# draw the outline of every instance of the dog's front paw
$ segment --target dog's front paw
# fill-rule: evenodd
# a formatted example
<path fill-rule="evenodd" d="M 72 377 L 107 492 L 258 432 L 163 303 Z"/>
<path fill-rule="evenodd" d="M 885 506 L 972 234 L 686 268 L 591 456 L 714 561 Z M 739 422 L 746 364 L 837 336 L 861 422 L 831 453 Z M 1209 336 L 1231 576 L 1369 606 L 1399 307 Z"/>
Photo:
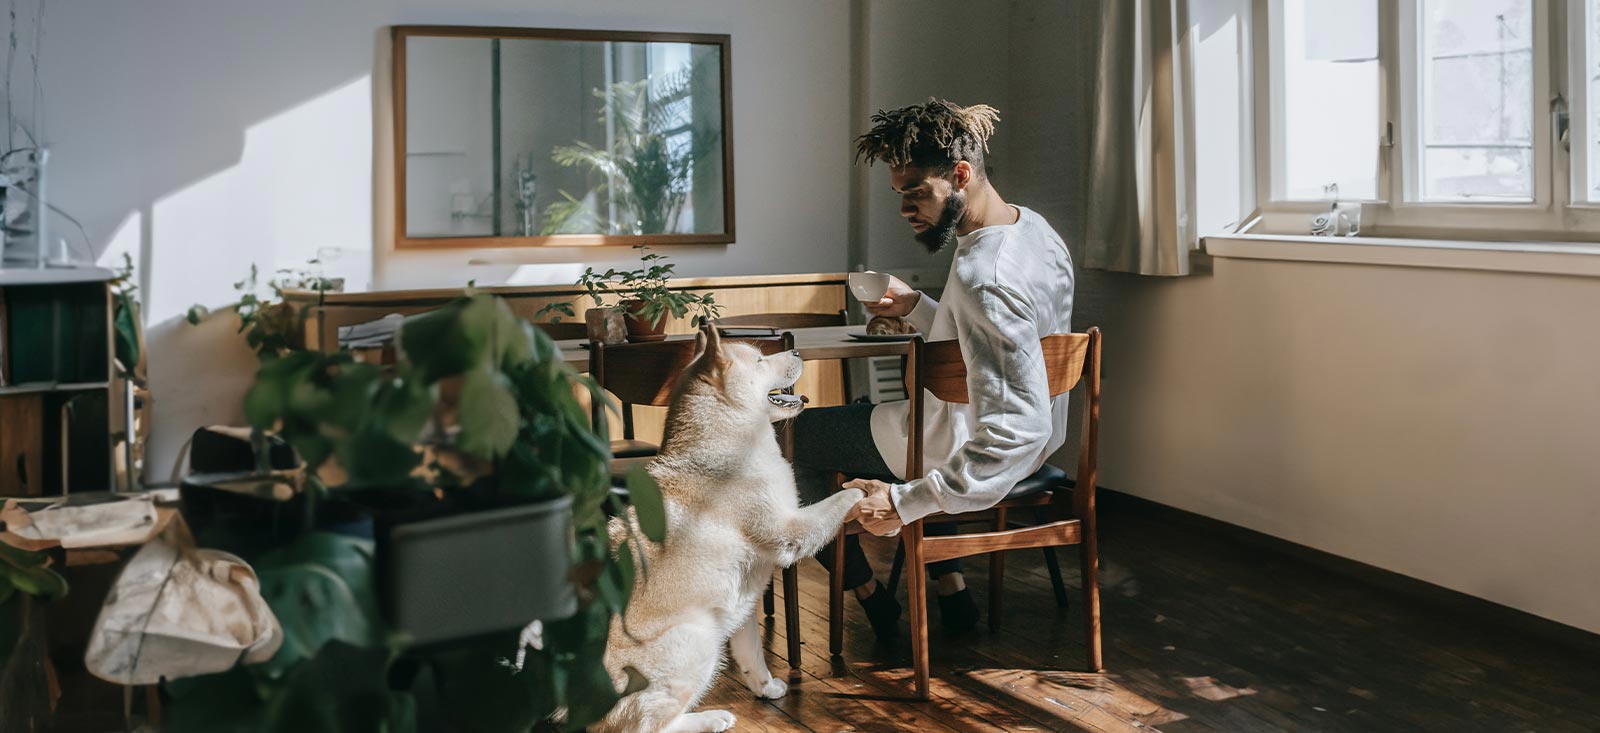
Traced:
<path fill-rule="evenodd" d="M 846 497 L 848 502 L 853 505 L 865 498 L 866 494 L 861 489 L 853 488 L 840 489 L 840 494 Z"/>
<path fill-rule="evenodd" d="M 770 678 L 764 685 L 758 689 L 752 689 L 756 697 L 761 699 L 774 700 L 784 697 L 787 693 L 788 689 L 787 683 L 777 678 Z"/>
<path fill-rule="evenodd" d="M 713 710 L 699 713 L 701 725 L 700 730 L 718 733 L 732 729 L 737 719 L 732 713 L 725 710 Z"/>

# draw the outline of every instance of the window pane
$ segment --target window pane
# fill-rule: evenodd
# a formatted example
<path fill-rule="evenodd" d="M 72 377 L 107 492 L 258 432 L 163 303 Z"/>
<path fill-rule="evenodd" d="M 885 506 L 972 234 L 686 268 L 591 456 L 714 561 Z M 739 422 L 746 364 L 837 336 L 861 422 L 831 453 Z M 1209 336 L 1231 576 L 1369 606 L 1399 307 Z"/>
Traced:
<path fill-rule="evenodd" d="M 1282 119 L 1278 120 L 1283 142 L 1283 195 L 1290 200 L 1321 200 L 1328 184 L 1337 184 L 1342 200 L 1377 199 L 1379 119 L 1379 67 L 1377 57 L 1377 0 L 1287 0 L 1282 4 L 1281 27 L 1274 30 L 1283 38 L 1281 57 L 1275 60 L 1282 72 Z"/>
<path fill-rule="evenodd" d="M 1587 120 L 1577 123 L 1586 126 L 1587 158 L 1588 162 L 1586 200 L 1600 203 L 1600 0 L 1589 0 L 1587 17 L 1589 26 L 1586 36 L 1588 40 L 1585 52 L 1584 79 L 1587 85 L 1587 95 L 1586 100 Z"/>
<path fill-rule="evenodd" d="M 1422 198 L 1429 200 L 1531 200 L 1534 194 L 1533 109 L 1533 0 L 1425 0 L 1423 8 L 1421 81 L 1422 107 Z"/>

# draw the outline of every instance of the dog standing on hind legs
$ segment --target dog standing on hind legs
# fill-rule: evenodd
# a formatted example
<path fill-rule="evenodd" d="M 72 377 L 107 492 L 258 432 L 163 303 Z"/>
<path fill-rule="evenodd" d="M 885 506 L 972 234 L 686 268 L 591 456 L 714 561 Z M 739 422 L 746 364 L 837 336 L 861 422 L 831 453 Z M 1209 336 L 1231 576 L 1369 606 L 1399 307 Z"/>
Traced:
<path fill-rule="evenodd" d="M 782 455 L 771 424 L 797 416 L 804 407 L 804 398 L 777 393 L 796 384 L 803 364 L 796 352 L 764 355 L 748 344 L 722 343 L 714 328 L 706 327 L 698 337 L 696 356 L 674 389 L 661 450 L 648 469 L 662 489 L 668 531 L 663 544 L 639 540 L 646 559 L 625 614 L 613 621 L 604 663 L 620 687 L 627 679 L 621 670 L 632 665 L 650 682 L 646 689 L 625 698 L 592 730 L 598 733 L 692 733 L 729 730 L 736 718 L 725 710 L 691 712 L 722 666 L 722 648 L 729 645 L 739 679 L 759 697 L 780 698 L 788 688 L 767 669 L 754 613 L 758 599 L 775 570 L 815 553 L 834 536 L 849 511 L 864 496 L 859 489 L 846 489 L 815 505 L 800 508 L 791 466 Z M 612 543 L 620 542 L 626 533 L 620 517 L 611 526 Z"/>

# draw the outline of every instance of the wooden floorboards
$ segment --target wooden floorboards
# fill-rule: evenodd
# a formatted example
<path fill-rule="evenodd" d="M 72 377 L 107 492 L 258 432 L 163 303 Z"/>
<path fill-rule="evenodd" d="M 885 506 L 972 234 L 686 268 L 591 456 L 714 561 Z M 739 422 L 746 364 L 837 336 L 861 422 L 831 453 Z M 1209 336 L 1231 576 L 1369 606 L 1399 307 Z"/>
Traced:
<path fill-rule="evenodd" d="M 1600 731 L 1600 661 L 1586 651 L 1493 627 L 1434 603 L 1406 599 L 1284 554 L 1270 553 L 1213 531 L 1139 512 L 1107 510 L 1101 517 L 1106 675 L 1081 673 L 1084 660 L 1078 608 L 1056 609 L 1039 551 L 1008 554 L 1006 622 L 998 632 L 981 629 L 958 640 L 938 634 L 934 609 L 932 701 L 910 700 L 909 641 L 877 645 L 853 599 L 847 602 L 847 640 L 842 661 L 827 658 L 826 574 L 810 560 L 801 565 L 802 660 L 787 698 L 757 701 L 731 677 L 721 679 L 701 706 L 727 708 L 739 716 L 738 731 L 925 731 L 932 733 L 959 731 L 1163 731 L 1167 733 L 1259 731 L 1548 731 Z M 783 604 L 766 626 L 770 665 L 776 674 L 786 675 Z M 968 561 L 968 582 L 984 609 L 987 562 Z M 868 541 L 878 568 L 887 570 L 890 544 Z M 1067 550 L 1061 565 L 1076 589 L 1076 559 Z"/>

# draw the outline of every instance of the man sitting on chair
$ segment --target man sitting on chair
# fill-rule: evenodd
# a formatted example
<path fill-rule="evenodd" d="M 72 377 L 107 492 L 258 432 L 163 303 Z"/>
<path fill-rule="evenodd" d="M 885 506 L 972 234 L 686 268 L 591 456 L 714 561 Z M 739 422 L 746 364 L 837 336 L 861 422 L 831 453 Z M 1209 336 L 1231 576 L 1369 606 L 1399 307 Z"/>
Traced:
<path fill-rule="evenodd" d="M 892 187 L 901 197 L 901 214 L 930 254 L 955 244 L 954 256 L 940 302 L 894 278 L 884 298 L 865 307 L 876 316 L 904 317 L 929 341 L 958 339 L 968 372 L 969 404 L 951 404 L 926 395 L 924 466 L 906 467 L 908 404 L 903 401 L 874 405 L 862 403 L 803 411 L 795 427 L 795 468 L 803 499 L 820 502 L 830 491 L 829 478 L 838 471 L 868 494 L 851 513 L 869 532 L 892 536 L 905 524 L 937 512 L 951 513 L 984 510 L 1003 500 L 1015 484 L 1036 471 L 1067 438 L 1067 396 L 1050 397 L 1039 340 L 1046 335 L 1070 331 L 1074 278 L 1070 255 L 1061 238 L 1037 212 L 1005 203 L 988 179 L 983 157 L 999 114 L 986 104 L 964 107 L 932 98 L 927 103 L 875 114 L 872 129 L 857 140 L 857 158 L 889 165 Z M 878 583 L 854 536 L 846 548 L 843 586 L 854 590 L 880 640 L 896 634 L 901 608 L 890 590 Z M 979 611 L 960 574 L 959 559 L 927 566 L 939 593 L 941 624 L 947 633 L 959 633 L 975 627 Z M 833 559 L 831 546 L 817 556 L 826 566 Z"/>

